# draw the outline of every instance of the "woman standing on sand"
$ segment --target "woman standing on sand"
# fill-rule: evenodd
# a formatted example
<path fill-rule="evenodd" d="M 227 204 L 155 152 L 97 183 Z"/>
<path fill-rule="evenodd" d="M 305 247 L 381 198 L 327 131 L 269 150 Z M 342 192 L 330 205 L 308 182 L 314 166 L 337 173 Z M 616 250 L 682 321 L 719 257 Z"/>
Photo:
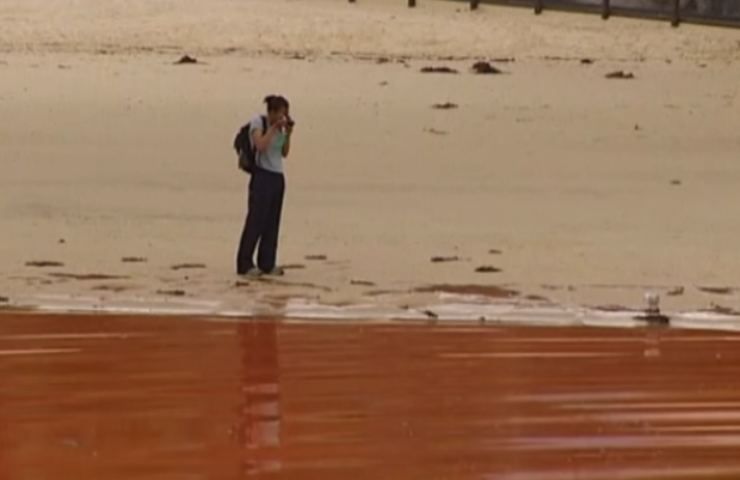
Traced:
<path fill-rule="evenodd" d="M 283 96 L 271 95 L 264 99 L 267 106 L 267 114 L 254 117 L 249 124 L 249 133 L 251 144 L 256 151 L 255 164 L 249 184 L 248 211 L 237 255 L 237 271 L 238 275 L 258 276 L 263 274 L 272 275 L 283 275 L 283 270 L 276 264 L 279 232 L 285 185 L 283 161 L 289 154 L 294 123 L 289 115 L 289 102 Z M 253 261 L 254 253 L 258 243 L 257 264 Z"/>

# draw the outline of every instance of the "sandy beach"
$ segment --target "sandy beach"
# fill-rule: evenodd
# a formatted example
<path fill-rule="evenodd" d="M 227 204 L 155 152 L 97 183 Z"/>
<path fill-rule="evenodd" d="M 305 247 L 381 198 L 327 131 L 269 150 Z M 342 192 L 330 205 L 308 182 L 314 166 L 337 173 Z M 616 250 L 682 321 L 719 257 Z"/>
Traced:
<path fill-rule="evenodd" d="M 345 307 L 359 316 L 454 317 L 464 310 L 473 318 L 492 305 L 570 312 L 640 309 L 645 290 L 660 292 L 664 311 L 731 315 L 740 311 L 739 215 L 740 31 L 687 25 L 674 30 L 663 22 L 616 19 L 603 22 L 598 17 L 485 6 L 473 13 L 459 3 L 424 0 L 412 11 L 402 1 L 372 0 L 351 5 L 341 0 L 164 1 L 5 0 L 0 9 L 0 308 L 202 310 L 211 313 L 284 313 L 286 304 L 340 314 Z M 297 126 L 288 172 L 288 188 L 279 259 L 290 268 L 284 280 L 245 283 L 234 276 L 234 254 L 246 207 L 245 176 L 237 170 L 231 140 L 239 126 L 261 109 L 262 95 L 277 91 L 289 96 Z M 495 63 L 502 75 L 476 75 L 468 71 L 474 60 L 516 59 Z M 421 74 L 425 66 L 448 66 L 460 74 Z M 198 65 L 173 65 L 184 53 L 198 58 Z M 618 69 L 635 75 L 629 80 L 604 78 Z M 449 102 L 458 108 L 439 110 L 432 105 Z M 431 262 L 433 257 L 456 257 L 456 261 Z"/>

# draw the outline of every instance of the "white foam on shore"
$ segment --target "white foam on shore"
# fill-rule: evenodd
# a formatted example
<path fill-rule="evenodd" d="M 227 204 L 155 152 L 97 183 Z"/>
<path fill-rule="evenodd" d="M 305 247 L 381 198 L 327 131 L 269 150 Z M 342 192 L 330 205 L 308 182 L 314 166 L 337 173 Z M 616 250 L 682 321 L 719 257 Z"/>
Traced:
<path fill-rule="evenodd" d="M 52 295 L 24 295 L 13 299 L 8 306 L 21 310 L 54 313 L 153 315 L 205 317 L 215 321 L 233 321 L 246 318 L 267 317 L 279 318 L 287 322 L 352 321 L 389 322 L 418 321 L 451 323 L 455 322 L 489 324 L 502 323 L 524 325 L 618 327 L 625 328 L 645 326 L 646 321 L 634 319 L 636 312 L 629 310 L 607 312 L 584 307 L 571 307 L 548 304 L 531 304 L 509 300 L 484 302 L 478 297 L 445 294 L 437 296 L 438 302 L 415 308 L 405 308 L 367 303 L 344 306 L 328 305 L 299 298 L 292 299 L 279 307 L 255 300 L 236 305 L 217 300 L 182 298 L 121 297 L 103 300 L 90 296 Z M 704 311 L 664 312 L 671 318 L 670 325 L 677 328 L 740 331 L 740 317 Z"/>

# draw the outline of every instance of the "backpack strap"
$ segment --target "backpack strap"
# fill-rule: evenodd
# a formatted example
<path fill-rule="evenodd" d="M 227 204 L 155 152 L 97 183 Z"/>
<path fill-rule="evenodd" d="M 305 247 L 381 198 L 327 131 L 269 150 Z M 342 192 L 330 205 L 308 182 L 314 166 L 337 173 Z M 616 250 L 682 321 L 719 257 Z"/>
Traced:
<path fill-rule="evenodd" d="M 261 115 L 262 127 L 262 135 L 263 135 L 267 132 L 268 126 L 268 120 L 266 116 L 265 115 Z M 255 147 L 255 164 L 258 165 L 259 156 L 260 152 Z"/>

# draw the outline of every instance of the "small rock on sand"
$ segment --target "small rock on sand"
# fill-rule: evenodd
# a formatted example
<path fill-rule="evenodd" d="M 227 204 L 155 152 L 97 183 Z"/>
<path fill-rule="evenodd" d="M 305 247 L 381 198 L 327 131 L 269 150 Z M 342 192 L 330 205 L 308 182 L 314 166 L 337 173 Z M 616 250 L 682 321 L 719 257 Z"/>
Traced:
<path fill-rule="evenodd" d="M 29 261 L 25 263 L 26 266 L 31 267 L 41 268 L 58 267 L 63 267 L 64 263 L 56 261 L 41 260 L 43 261 Z"/>
<path fill-rule="evenodd" d="M 452 68 L 444 66 L 429 66 L 420 68 L 421 73 L 433 73 L 452 74 L 456 74 L 459 72 Z"/>
<path fill-rule="evenodd" d="M 175 62 L 175 65 L 195 64 L 199 63 L 197 59 L 188 55 L 183 55 L 179 60 Z"/>
<path fill-rule="evenodd" d="M 584 58 L 580 60 L 580 63 L 584 65 L 590 65 L 594 63 L 594 60 L 590 58 Z"/>
<path fill-rule="evenodd" d="M 678 186 L 682 185 L 682 181 L 677 179 L 673 179 L 675 180 L 671 180 L 670 184 L 673 186 Z"/>
<path fill-rule="evenodd" d="M 607 74 L 606 73 L 605 78 L 610 79 L 634 79 L 635 77 L 633 73 L 620 70 L 619 71 L 615 71 Z"/>
<path fill-rule="evenodd" d="M 329 258 L 325 255 L 321 254 L 316 254 L 318 255 L 307 255 L 304 259 L 311 261 L 325 261 Z"/>
<path fill-rule="evenodd" d="M 58 241 L 59 244 L 65 244 L 66 242 L 67 241 L 63 238 L 60 238 Z"/>
<path fill-rule="evenodd" d="M 423 310 L 422 313 L 424 313 L 428 318 L 433 319 L 437 319 L 440 317 L 436 313 L 430 310 Z"/>
<path fill-rule="evenodd" d="M 500 74 L 503 72 L 497 68 L 493 66 L 488 62 L 484 61 L 479 61 L 472 66 L 472 70 L 477 74 Z"/>
<path fill-rule="evenodd" d="M 501 250 L 497 249 L 490 249 L 488 252 L 489 254 L 494 255 L 501 255 L 503 252 Z"/>

